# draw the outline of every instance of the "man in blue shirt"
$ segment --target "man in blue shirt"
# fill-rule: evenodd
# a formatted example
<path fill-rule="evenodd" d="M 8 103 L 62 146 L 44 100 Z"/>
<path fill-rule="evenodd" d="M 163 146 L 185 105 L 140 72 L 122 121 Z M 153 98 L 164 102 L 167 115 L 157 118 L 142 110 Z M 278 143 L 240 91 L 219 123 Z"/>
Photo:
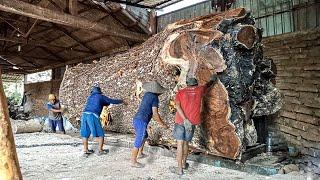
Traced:
<path fill-rule="evenodd" d="M 163 93 L 164 93 L 165 89 L 158 82 L 154 81 L 143 84 L 143 88 L 146 92 L 143 97 L 137 113 L 136 114 L 133 120 L 133 124 L 135 131 L 136 136 L 135 137 L 134 147 L 132 150 L 131 160 L 132 162 L 132 167 L 136 167 L 139 168 L 144 166 L 141 163 L 137 162 L 137 157 L 139 152 L 140 152 L 140 156 L 143 156 L 143 149 L 145 141 L 148 136 L 147 129 L 148 124 L 150 121 L 152 117 L 165 128 L 168 129 L 169 127 L 168 125 L 164 123 L 160 116 L 158 112 L 159 103 L 159 99 L 158 96 Z"/>
<path fill-rule="evenodd" d="M 88 97 L 86 105 L 83 111 L 81 122 L 80 134 L 83 139 L 84 151 L 84 155 L 86 156 L 94 152 L 92 151 L 94 150 L 89 150 L 88 147 L 88 139 L 91 133 L 93 135 L 92 136 L 98 140 L 99 146 L 99 150 L 98 155 L 106 154 L 108 152 L 107 151 L 103 149 L 104 137 L 104 131 L 101 125 L 99 115 L 100 115 L 103 108 L 103 106 L 107 106 L 111 104 L 118 104 L 123 103 L 123 100 L 116 99 L 112 99 L 106 96 L 102 95 L 102 93 L 100 87 L 96 86 L 94 86 L 91 92 L 91 95 Z"/>

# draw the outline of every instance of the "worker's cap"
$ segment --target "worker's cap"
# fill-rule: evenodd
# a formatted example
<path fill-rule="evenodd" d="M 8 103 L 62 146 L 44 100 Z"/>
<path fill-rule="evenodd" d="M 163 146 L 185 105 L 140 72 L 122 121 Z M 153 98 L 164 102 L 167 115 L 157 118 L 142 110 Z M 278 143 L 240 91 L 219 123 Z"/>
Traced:
<path fill-rule="evenodd" d="M 156 81 L 150 81 L 152 82 L 147 82 L 142 85 L 142 87 L 145 91 L 157 94 L 161 94 L 165 92 L 167 89 L 162 86 Z"/>
<path fill-rule="evenodd" d="M 56 98 L 54 94 L 49 94 L 48 99 L 51 100 L 55 100 Z"/>
<path fill-rule="evenodd" d="M 188 78 L 186 82 L 187 86 L 197 86 L 198 84 L 198 82 L 196 78 Z"/>

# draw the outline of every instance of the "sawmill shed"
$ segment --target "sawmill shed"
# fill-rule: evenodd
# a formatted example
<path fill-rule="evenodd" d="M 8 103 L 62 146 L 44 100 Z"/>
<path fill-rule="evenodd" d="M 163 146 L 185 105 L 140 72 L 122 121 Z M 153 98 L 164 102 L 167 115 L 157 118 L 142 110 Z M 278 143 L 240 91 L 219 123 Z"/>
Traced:
<path fill-rule="evenodd" d="M 47 147 L 62 146 L 76 146 L 81 142 L 78 136 L 82 111 L 92 86 L 98 83 L 104 93 L 111 97 L 124 99 L 129 105 L 112 107 L 109 112 L 113 122 L 104 126 L 106 133 L 111 132 L 116 135 L 107 136 L 106 141 L 110 148 L 115 147 L 132 148 L 134 129 L 131 121 L 141 100 L 143 82 L 157 80 L 169 90 L 161 96 L 159 112 L 173 131 L 175 110 L 174 97 L 178 89 L 185 86 L 185 79 L 191 75 L 196 77 L 202 86 L 207 82 L 212 74 L 219 74 L 219 83 L 210 88 L 203 99 L 202 124 L 195 131 L 195 136 L 191 144 L 193 162 L 205 164 L 198 173 L 186 173 L 188 179 L 207 179 L 211 177 L 211 167 L 227 168 L 248 173 L 248 179 L 263 179 L 267 176 L 279 173 L 285 174 L 297 171 L 289 177 L 274 176 L 273 179 L 292 178 L 308 178 L 315 179 L 320 178 L 320 2 L 316 0 L 146 0 L 0 0 L 0 62 L 4 94 L 2 89 L 0 128 L 0 145 L 7 148 L 0 155 L 0 159 L 14 169 L 6 173 L 0 167 L 0 178 L 5 177 L 21 178 L 21 174 L 26 179 L 52 178 L 53 173 L 46 173 L 35 169 L 29 160 L 27 148 L 44 148 L 44 154 L 52 150 Z M 151 164 L 156 169 L 162 169 L 152 174 L 145 174 L 134 171 L 122 177 L 119 170 L 101 175 L 97 175 L 97 179 L 105 177 L 119 179 L 175 179 L 174 176 L 161 176 L 166 172 L 164 167 L 153 165 L 159 162 L 163 166 L 169 164 L 177 146 L 171 134 L 157 127 L 156 123 L 149 123 L 148 153 L 157 152 L 168 159 Z M 72 131 L 70 139 L 49 134 L 45 129 L 48 112 L 46 105 L 49 94 L 55 94 L 67 108 L 64 119 Z M 74 167 L 78 162 L 69 159 L 77 159 L 74 154 L 69 157 L 61 157 L 61 162 L 69 161 L 70 172 L 60 167 L 62 175 L 54 178 L 86 179 L 100 171 L 82 175 L 79 169 L 87 165 L 81 162 L 79 167 Z M 35 135 L 22 135 L 18 127 L 34 126 L 27 123 L 31 121 L 41 123 L 34 128 Z M 245 175 L 228 176 L 230 173 L 217 170 L 216 179 L 228 178 L 235 179 Z M 51 146 L 46 142 L 36 142 L 40 135 L 44 140 L 53 141 Z M 119 165 L 110 158 L 108 162 L 117 169 Z M 106 168 L 102 161 L 90 159 L 91 165 L 95 161 Z M 47 169 L 56 165 L 48 163 Z M 40 164 L 46 162 L 37 157 Z M 26 112 L 26 106 L 30 107 L 30 111 Z M 250 174 L 260 174 L 256 178 Z M 123 152 L 117 148 L 114 152 Z"/>

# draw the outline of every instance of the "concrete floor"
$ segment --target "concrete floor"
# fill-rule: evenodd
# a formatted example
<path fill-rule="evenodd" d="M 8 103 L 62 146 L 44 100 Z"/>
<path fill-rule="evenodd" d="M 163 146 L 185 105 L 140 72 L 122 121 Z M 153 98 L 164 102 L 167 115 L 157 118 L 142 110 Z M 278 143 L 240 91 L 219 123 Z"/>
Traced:
<path fill-rule="evenodd" d="M 151 154 L 146 158 L 140 161 L 146 165 L 143 169 L 131 168 L 129 163 L 130 149 L 116 146 L 106 146 L 110 151 L 109 155 L 99 156 L 93 154 L 86 158 L 82 157 L 82 148 L 81 141 L 78 137 L 74 137 L 67 135 L 44 133 L 32 133 L 30 134 L 21 134 L 15 135 L 15 139 L 17 147 L 18 156 L 23 176 L 25 180 L 41 179 L 61 179 L 65 180 L 70 179 L 81 179 L 85 180 L 90 179 L 144 179 L 148 180 L 157 179 L 230 179 L 252 179 L 256 180 L 265 179 L 286 179 L 290 180 L 301 179 L 306 179 L 306 177 L 297 173 L 284 175 L 264 176 L 256 174 L 252 174 L 229 169 L 216 167 L 204 164 L 194 162 L 190 162 L 190 168 L 181 178 L 174 174 L 170 173 L 168 167 L 177 164 L 174 158 L 162 156 L 158 153 Z M 112 139 L 112 137 L 108 137 L 107 141 Z"/>

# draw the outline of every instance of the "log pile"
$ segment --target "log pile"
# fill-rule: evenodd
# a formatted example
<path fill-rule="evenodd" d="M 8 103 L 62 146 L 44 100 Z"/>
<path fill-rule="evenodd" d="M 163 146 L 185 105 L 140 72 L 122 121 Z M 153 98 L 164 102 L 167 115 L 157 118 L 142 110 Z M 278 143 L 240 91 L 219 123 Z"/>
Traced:
<path fill-rule="evenodd" d="M 166 122 L 170 124 L 172 131 L 174 123 L 174 114 L 172 101 L 178 89 L 186 86 L 185 81 L 187 77 L 196 77 L 201 85 L 207 84 L 212 74 L 219 74 L 219 81 L 210 87 L 203 101 L 202 125 L 196 129 L 193 145 L 212 154 L 233 159 L 240 158 L 246 146 L 256 143 L 257 136 L 251 117 L 273 113 L 281 106 L 280 98 L 276 96 L 277 91 L 271 94 L 265 86 L 271 87 L 269 79 L 261 75 L 267 67 L 255 68 L 264 62 L 261 45 L 261 30 L 255 27 L 253 18 L 242 8 L 218 14 L 213 14 L 189 20 L 184 20 L 171 24 L 162 32 L 155 35 L 142 44 L 124 53 L 104 58 L 91 64 L 80 64 L 76 66 L 67 68 L 60 89 L 60 98 L 68 107 L 72 124 L 79 125 L 75 119 L 80 117 L 87 98 L 93 84 L 98 82 L 106 95 L 115 98 L 121 98 L 129 102 L 127 106 L 121 105 L 113 106 L 110 110 L 113 121 L 108 130 L 126 133 L 133 133 L 132 120 L 139 105 L 141 94 L 141 82 L 156 80 L 169 90 L 160 97 L 160 113 Z M 161 144 L 173 143 L 172 133 L 159 128 L 155 122 L 151 121 L 149 132 L 150 143 Z M 271 101 L 278 103 L 268 107 Z M 262 95 L 266 97 L 259 99 Z"/>

